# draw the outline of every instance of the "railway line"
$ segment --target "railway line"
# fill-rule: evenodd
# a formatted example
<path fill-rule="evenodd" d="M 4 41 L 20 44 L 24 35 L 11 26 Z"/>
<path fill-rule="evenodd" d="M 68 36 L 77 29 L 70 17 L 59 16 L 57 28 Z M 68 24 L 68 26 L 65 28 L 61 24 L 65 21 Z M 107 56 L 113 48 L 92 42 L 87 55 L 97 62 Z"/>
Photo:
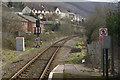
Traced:
<path fill-rule="evenodd" d="M 22 80 L 26 79 L 24 80 L 28 79 L 27 80 L 31 79 L 40 80 L 45 79 L 47 78 L 50 71 L 49 69 L 52 62 L 56 54 L 64 44 L 66 42 L 72 38 L 76 36 L 71 36 L 73 37 L 68 37 L 60 40 L 51 45 L 44 50 L 35 57 L 32 59 L 24 66 L 18 71 L 16 71 L 16 73 L 8 80 L 17 80 L 22 79 Z"/>

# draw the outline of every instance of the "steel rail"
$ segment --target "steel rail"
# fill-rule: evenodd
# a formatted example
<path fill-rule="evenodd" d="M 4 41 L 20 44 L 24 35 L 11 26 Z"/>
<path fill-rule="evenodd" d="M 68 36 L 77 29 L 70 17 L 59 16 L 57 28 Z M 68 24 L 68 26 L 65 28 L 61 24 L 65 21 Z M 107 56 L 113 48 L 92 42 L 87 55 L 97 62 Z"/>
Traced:
<path fill-rule="evenodd" d="M 22 68 L 15 74 L 8 80 L 13 80 L 14 79 L 22 72 L 30 65 L 32 64 L 30 63 L 33 63 L 41 54 L 42 56 L 42 52 L 43 53 L 50 48 L 50 46 L 48 47 L 40 53 L 30 61 Z"/>
<path fill-rule="evenodd" d="M 45 68 L 42 74 L 40 77 L 39 80 L 41 80 L 44 79 L 45 75 L 47 71 L 50 66 L 57 52 L 61 49 L 62 46 L 64 45 L 67 40 L 64 41 L 62 44 L 62 45 L 59 46 L 56 51 L 54 52 L 53 56 L 51 58 L 48 63 L 47 66 Z M 69 40 L 69 38 L 67 38 Z M 71 39 L 71 38 L 70 38 Z"/>
<path fill-rule="evenodd" d="M 57 41 L 51 45 L 49 46 L 41 52 L 35 57 L 31 60 L 22 68 L 9 79 L 10 80 L 14 80 L 12 79 L 18 78 L 16 77 L 20 74 L 30 65 L 40 56 L 52 46 L 55 45 L 55 44 L 60 42 L 64 40 L 70 38 L 68 37 L 63 39 L 62 39 L 58 41 Z"/>

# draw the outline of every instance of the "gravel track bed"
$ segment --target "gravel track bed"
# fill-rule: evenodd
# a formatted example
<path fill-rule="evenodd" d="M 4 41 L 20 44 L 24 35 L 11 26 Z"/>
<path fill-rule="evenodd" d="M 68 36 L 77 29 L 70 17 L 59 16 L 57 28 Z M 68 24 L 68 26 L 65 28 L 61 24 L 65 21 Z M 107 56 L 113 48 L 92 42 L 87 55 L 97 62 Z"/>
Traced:
<path fill-rule="evenodd" d="M 50 42 L 43 42 L 42 46 L 35 51 L 30 53 L 26 55 L 22 58 L 21 59 L 21 60 L 15 63 L 12 63 L 9 67 L 4 70 L 2 70 L 2 78 L 5 79 L 9 79 L 14 73 L 15 75 L 16 70 L 17 71 L 22 67 L 29 61 L 34 57 L 37 55 L 43 50 L 50 45 L 54 43 L 54 42 L 64 38 L 66 37 L 62 37 L 58 39 Z"/>
<path fill-rule="evenodd" d="M 20 78 L 39 78 L 42 73 L 42 72 L 44 69 L 47 63 L 52 55 L 58 47 L 58 43 L 57 45 L 53 46 L 46 51 L 33 63 L 31 63 L 33 64 L 29 66 L 28 69 L 26 69 L 23 73 L 25 74 L 21 74 Z"/>
<path fill-rule="evenodd" d="M 61 64 L 65 64 L 65 61 L 67 61 L 71 55 L 70 52 L 72 48 L 75 44 L 78 38 L 79 37 L 74 37 L 76 38 L 71 39 L 64 44 L 62 48 L 61 46 L 61 48 L 57 54 L 56 55 L 53 61 L 50 66 L 49 71 L 48 69 L 47 73 L 45 77 L 48 78 L 49 74 L 56 66 Z"/>

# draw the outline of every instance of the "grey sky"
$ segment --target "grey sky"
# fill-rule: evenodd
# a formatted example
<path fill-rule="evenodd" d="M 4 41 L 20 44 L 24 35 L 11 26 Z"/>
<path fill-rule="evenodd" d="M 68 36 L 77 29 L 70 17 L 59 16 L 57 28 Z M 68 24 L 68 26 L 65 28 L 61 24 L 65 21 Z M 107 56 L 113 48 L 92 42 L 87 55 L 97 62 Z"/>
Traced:
<path fill-rule="evenodd" d="M 1 0 L 4 2 L 12 1 L 13 2 L 118 2 L 118 0 Z M 120 0 L 119 0 L 119 1 L 120 1 Z"/>

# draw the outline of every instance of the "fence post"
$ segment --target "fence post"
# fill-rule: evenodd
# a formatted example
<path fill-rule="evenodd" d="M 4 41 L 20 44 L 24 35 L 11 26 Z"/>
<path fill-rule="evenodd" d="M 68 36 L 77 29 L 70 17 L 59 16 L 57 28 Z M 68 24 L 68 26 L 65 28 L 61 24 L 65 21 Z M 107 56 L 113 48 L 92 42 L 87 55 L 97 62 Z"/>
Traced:
<path fill-rule="evenodd" d="M 111 48 L 111 74 L 114 74 L 114 58 L 113 45 L 113 39 L 111 37 L 111 45 L 112 43 Z"/>

